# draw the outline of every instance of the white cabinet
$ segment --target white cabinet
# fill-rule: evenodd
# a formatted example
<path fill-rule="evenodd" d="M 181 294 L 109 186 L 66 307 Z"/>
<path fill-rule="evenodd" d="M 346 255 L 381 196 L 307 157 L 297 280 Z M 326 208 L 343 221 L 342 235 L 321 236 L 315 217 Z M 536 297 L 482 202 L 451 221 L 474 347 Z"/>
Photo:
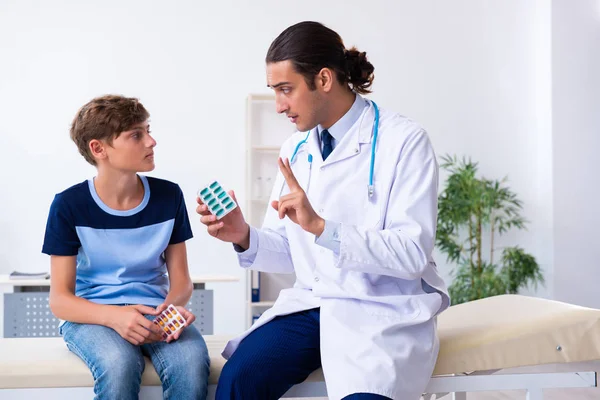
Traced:
<path fill-rule="evenodd" d="M 246 219 L 249 224 L 258 228 L 262 226 L 266 209 L 270 207 L 269 198 L 278 169 L 277 161 L 280 147 L 285 140 L 296 131 L 295 126 L 283 115 L 277 114 L 274 95 L 250 94 L 247 101 L 247 122 L 246 155 L 247 159 L 246 182 L 247 203 L 243 210 Z M 247 279 L 248 286 L 246 299 L 248 307 L 247 314 L 247 327 L 251 325 L 254 319 L 267 309 L 272 306 L 281 289 L 291 287 L 295 280 L 295 274 L 278 274 L 249 271 Z M 259 287 L 258 296 L 252 294 L 255 286 Z"/>

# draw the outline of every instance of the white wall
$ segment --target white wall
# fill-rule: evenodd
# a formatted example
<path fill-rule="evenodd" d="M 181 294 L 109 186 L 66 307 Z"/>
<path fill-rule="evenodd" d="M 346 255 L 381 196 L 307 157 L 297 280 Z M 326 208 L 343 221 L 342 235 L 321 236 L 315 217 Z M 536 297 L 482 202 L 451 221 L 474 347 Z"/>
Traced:
<path fill-rule="evenodd" d="M 554 231 L 555 291 L 554 295 L 556 299 L 582 305 L 600 308 L 600 297 L 598 289 L 600 266 L 600 248 L 599 244 L 600 212 L 599 208 L 600 190 L 598 174 L 598 154 L 600 147 L 600 0 L 583 0 L 576 2 L 565 0 L 554 0 L 552 13 L 553 55 L 553 131 L 554 153 L 553 158 L 554 180 Z"/>
<path fill-rule="evenodd" d="M 0 5 L 0 178 L 2 183 L 0 217 L 0 274 L 16 269 L 35 271 L 48 267 L 48 258 L 40 253 L 48 207 L 55 193 L 95 173 L 77 153 L 68 136 L 68 126 L 78 107 L 94 96 L 105 93 L 120 93 L 140 98 L 152 114 L 152 127 L 158 141 L 155 175 L 178 182 L 185 192 L 195 235 L 188 245 L 192 272 L 231 273 L 245 279 L 229 246 L 210 239 L 194 214 L 196 189 L 207 180 L 217 176 L 227 187 L 234 188 L 244 201 L 244 160 L 245 98 L 249 92 L 265 92 L 264 56 L 271 41 L 289 24 L 308 19 L 322 21 L 341 34 L 347 44 L 366 50 L 376 69 L 373 98 L 383 107 L 399 111 L 421 122 L 428 130 L 439 155 L 447 153 L 470 156 L 480 163 L 481 171 L 490 178 L 508 176 L 511 186 L 525 203 L 525 217 L 532 221 L 528 231 L 509 235 L 500 243 L 519 244 L 534 254 L 551 277 L 552 269 L 552 207 L 548 205 L 552 182 L 548 174 L 549 126 L 543 126 L 551 106 L 540 108 L 538 100 L 549 90 L 549 80 L 539 79 L 537 70 L 550 53 L 539 50 L 539 43 L 549 43 L 549 28 L 539 29 L 538 19 L 548 23 L 548 11 L 540 13 L 539 2 L 460 0 L 450 2 L 432 1 L 362 1 L 327 2 L 233 1 L 206 2 L 106 1 L 93 3 L 55 0 L 50 2 L 4 1 Z M 216 290 L 216 333 L 236 333 L 244 327 L 244 283 L 211 285 Z M 538 288 L 537 295 L 551 297 L 553 279 L 546 288 Z M 439 264 L 446 275 L 450 269 L 439 254 Z"/>

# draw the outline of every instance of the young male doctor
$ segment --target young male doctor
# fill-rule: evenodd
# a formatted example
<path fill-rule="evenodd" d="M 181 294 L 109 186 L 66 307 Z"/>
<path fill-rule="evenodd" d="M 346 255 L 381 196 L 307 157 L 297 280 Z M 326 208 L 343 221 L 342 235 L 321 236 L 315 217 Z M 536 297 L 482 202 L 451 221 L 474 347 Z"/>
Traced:
<path fill-rule="evenodd" d="M 287 28 L 271 44 L 266 58 L 268 86 L 275 91 L 277 112 L 286 114 L 299 130 L 281 148 L 278 174 L 271 196 L 271 205 L 262 228 L 249 227 L 239 208 L 218 222 L 200 201 L 197 211 L 211 236 L 234 244 L 242 267 L 268 272 L 297 273 L 294 288 L 282 290 L 274 306 L 265 312 L 249 330 L 227 344 L 222 354 L 228 360 L 219 378 L 217 399 L 278 399 L 293 385 L 301 382 L 312 372 L 322 366 L 329 399 L 392 399 L 417 400 L 426 387 L 435 365 L 439 344 L 436 334 L 436 316 L 448 306 L 450 297 L 431 257 L 436 232 L 438 167 L 432 146 L 424 129 L 413 120 L 380 108 L 360 95 L 369 93 L 374 68 L 363 52 L 346 48 L 337 33 L 318 23 L 305 21 Z"/>

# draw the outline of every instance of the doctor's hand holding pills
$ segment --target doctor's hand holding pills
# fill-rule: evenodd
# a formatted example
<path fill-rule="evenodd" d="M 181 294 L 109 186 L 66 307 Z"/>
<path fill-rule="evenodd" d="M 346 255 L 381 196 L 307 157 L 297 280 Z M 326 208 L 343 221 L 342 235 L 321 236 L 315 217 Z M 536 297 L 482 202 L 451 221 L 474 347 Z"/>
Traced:
<path fill-rule="evenodd" d="M 304 230 L 313 234 L 318 237 L 323 231 L 325 227 L 325 220 L 316 213 L 310 203 L 305 192 L 295 178 L 288 159 L 279 158 L 278 161 L 279 168 L 291 193 L 281 197 L 278 201 L 272 201 L 271 206 L 279 213 L 279 219 L 283 219 L 286 215 L 292 221 L 297 224 Z"/>
<path fill-rule="evenodd" d="M 230 242 L 246 249 L 249 245 L 249 226 L 246 222 L 239 206 L 219 220 L 215 215 L 211 213 L 207 205 L 199 197 L 197 198 L 198 205 L 196 212 L 201 215 L 200 222 L 207 226 L 207 230 L 210 235 L 226 242 Z M 237 204 L 237 200 L 233 191 L 227 192 Z"/>

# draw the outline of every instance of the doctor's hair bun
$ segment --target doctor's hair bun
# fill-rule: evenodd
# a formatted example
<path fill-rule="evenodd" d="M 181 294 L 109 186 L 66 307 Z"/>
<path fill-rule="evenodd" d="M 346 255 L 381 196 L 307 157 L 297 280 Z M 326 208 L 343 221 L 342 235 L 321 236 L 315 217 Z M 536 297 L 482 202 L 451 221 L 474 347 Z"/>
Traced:
<path fill-rule="evenodd" d="M 342 39 L 335 31 L 318 22 L 310 21 L 303 21 L 287 28 L 271 43 L 265 59 L 266 63 L 276 63 L 288 60 L 292 63 L 295 71 L 303 75 L 310 90 L 316 90 L 315 76 L 324 68 L 332 70 L 339 84 L 345 86 L 359 94 L 366 94 L 371 92 L 370 88 L 374 78 L 374 67 L 367 59 L 365 52 L 360 52 L 354 47 L 346 49 Z"/>
<path fill-rule="evenodd" d="M 371 93 L 370 86 L 372 85 L 374 77 L 374 67 L 367 59 L 366 52 L 360 52 L 354 46 L 350 49 L 346 49 L 344 53 L 346 61 L 347 75 L 347 79 L 354 91 L 360 94 L 364 94 Z"/>

